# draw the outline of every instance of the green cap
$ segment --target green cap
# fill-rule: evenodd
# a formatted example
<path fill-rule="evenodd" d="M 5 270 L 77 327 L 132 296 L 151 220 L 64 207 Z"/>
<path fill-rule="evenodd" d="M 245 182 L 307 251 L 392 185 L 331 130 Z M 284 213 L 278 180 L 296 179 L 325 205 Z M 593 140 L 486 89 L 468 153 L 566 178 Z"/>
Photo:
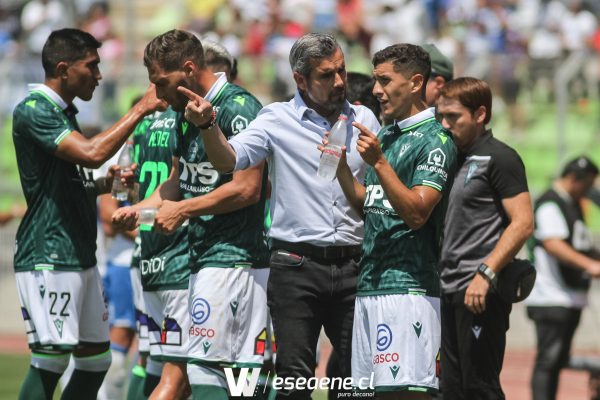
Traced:
<path fill-rule="evenodd" d="M 451 60 L 441 53 L 439 49 L 433 44 L 423 44 L 421 47 L 428 52 L 431 60 L 431 70 L 432 74 L 438 75 L 444 77 L 448 81 L 453 79 L 453 64 Z"/>

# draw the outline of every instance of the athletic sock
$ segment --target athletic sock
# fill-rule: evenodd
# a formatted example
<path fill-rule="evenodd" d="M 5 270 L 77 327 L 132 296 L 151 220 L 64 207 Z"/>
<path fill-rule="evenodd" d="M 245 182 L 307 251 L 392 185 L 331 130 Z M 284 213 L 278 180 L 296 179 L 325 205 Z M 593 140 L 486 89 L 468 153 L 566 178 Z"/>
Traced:
<path fill-rule="evenodd" d="M 61 400 L 95 400 L 105 375 L 110 365 L 111 359 L 111 354 L 110 350 L 100 354 L 88 357 L 73 357 L 75 362 L 75 368 L 71 378 L 67 386 L 64 390 L 62 395 Z"/>
<path fill-rule="evenodd" d="M 144 382 L 143 393 L 145 396 L 149 397 L 153 391 L 158 385 L 160 381 L 163 366 L 162 362 L 155 361 L 150 357 L 148 357 L 146 367 L 146 377 Z"/>
<path fill-rule="evenodd" d="M 130 377 L 128 391 L 127 396 L 127 400 L 145 400 L 148 398 L 144 393 L 144 386 L 146 375 L 146 371 L 144 367 L 140 365 L 136 365 L 132 370 Z"/>
<path fill-rule="evenodd" d="M 188 377 L 192 391 L 192 396 L 193 400 L 229 400 L 226 380 L 222 371 L 207 366 L 188 363 L 187 368 Z"/>
<path fill-rule="evenodd" d="M 107 400 L 122 399 L 128 376 L 127 365 L 127 349 L 121 346 L 115 344 L 111 344 L 111 350 L 112 362 L 108 371 L 100 388 L 98 398 Z"/>
<path fill-rule="evenodd" d="M 46 370 L 37 368 L 33 366 L 30 366 L 29 370 L 21 387 L 19 395 L 19 400 L 51 400 L 61 374 Z"/>
<path fill-rule="evenodd" d="M 144 383 L 143 390 L 143 394 L 148 397 L 149 397 L 153 391 L 158 385 L 161 377 L 153 374 L 147 373 Z"/>

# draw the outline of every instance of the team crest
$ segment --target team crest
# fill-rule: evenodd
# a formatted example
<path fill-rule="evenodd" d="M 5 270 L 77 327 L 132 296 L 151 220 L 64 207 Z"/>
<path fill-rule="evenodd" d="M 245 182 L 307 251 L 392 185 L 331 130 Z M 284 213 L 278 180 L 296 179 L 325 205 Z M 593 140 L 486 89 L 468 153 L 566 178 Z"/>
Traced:
<path fill-rule="evenodd" d="M 53 322 L 57 331 L 58 332 L 60 337 L 62 338 L 63 330 L 63 326 L 64 322 L 63 321 L 59 319 L 55 319 Z"/>
<path fill-rule="evenodd" d="M 464 185 L 466 186 L 468 184 L 478 168 L 478 164 L 475 162 L 473 162 L 469 164 L 468 169 L 466 174 L 465 179 Z"/>

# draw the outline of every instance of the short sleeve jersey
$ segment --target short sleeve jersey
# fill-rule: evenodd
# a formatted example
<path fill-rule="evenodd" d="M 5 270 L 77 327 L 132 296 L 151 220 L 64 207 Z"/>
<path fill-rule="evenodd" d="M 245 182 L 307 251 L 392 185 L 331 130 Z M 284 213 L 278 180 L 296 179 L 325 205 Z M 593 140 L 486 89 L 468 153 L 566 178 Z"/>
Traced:
<path fill-rule="evenodd" d="M 191 272 L 195 273 L 202 267 L 223 267 L 250 266 L 258 268 L 267 267 L 268 255 L 264 230 L 264 215 L 267 175 L 266 170 L 263 176 L 260 200 L 253 205 L 225 214 L 200 216 L 190 219 L 189 234 Z M 179 142 L 178 147 L 180 192 L 185 199 L 204 195 L 231 181 L 233 174 L 219 174 L 208 160 L 201 137 L 202 131 L 182 119 L 179 131 Z M 241 131 L 255 118 L 262 106 L 258 100 L 245 90 L 233 84 L 225 83 L 211 101 L 217 112 L 217 124 L 228 139 Z"/>
<path fill-rule="evenodd" d="M 169 290 L 187 289 L 189 280 L 187 227 L 181 227 L 169 235 L 154 232 L 151 225 L 140 225 L 141 249 L 139 265 L 141 271 L 142 285 L 145 291 Z M 177 146 L 177 127 L 179 123 L 179 114 L 169 108 L 162 113 L 158 112 L 147 117 L 140 122 L 134 132 L 134 153 L 137 157 L 137 162 L 139 166 L 139 182 L 140 198 L 145 199 L 151 196 L 155 189 L 169 177 L 172 165 L 173 154 Z"/>
<path fill-rule="evenodd" d="M 17 105 L 13 113 L 13 138 L 21 184 L 27 204 L 27 211 L 17 231 L 14 267 L 16 272 L 43 269 L 74 271 L 86 269 L 96 265 L 96 207 L 94 183 L 92 170 L 84 168 L 55 156 L 55 151 L 62 140 L 73 131 L 79 129 L 75 116 L 76 110 L 69 112 L 64 110 L 45 93 L 33 90 L 24 100 Z"/>
<path fill-rule="evenodd" d="M 473 277 L 479 264 L 492 252 L 509 222 L 502 205 L 502 200 L 513 197 L 528 190 L 524 164 L 516 151 L 497 139 L 488 131 L 480 138 L 464 156 L 457 172 L 455 183 L 451 191 L 444 233 L 445 237 L 442 251 L 441 274 L 443 291 L 449 293 L 465 289 Z"/>
<path fill-rule="evenodd" d="M 400 218 L 391 205 L 373 168 L 368 168 L 366 176 L 366 196 L 363 208 L 365 219 L 365 236 L 357 286 L 358 295 L 405 294 L 424 294 L 438 297 L 440 292 L 437 268 L 441 246 L 444 218 L 447 205 L 447 195 L 452 184 L 456 161 L 457 151 L 451 135 L 435 119 L 432 109 L 428 109 L 396 125 L 389 125 L 383 128 L 378 135 L 384 155 L 404 185 L 410 189 L 416 186 L 428 186 L 443 193 L 442 200 L 436 205 L 427 222 L 419 229 L 413 230 Z"/>

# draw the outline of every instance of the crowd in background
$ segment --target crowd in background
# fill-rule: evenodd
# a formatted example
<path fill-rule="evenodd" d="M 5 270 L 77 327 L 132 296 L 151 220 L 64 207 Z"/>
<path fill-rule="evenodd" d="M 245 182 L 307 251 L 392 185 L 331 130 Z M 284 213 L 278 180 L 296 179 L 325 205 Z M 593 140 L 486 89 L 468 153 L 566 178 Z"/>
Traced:
<path fill-rule="evenodd" d="M 597 59 L 600 49 L 600 3 L 589 0 L 290 0 L 209 0 L 203 1 L 181 0 L 176 4 L 162 5 L 158 2 L 148 2 L 150 20 L 137 22 L 147 26 L 146 33 L 149 37 L 173 27 L 173 22 L 180 28 L 191 30 L 221 43 L 236 57 L 250 62 L 252 73 L 244 84 L 251 87 L 260 82 L 263 87 L 259 90 L 272 100 L 282 100 L 293 92 L 294 86 L 287 59 L 292 43 L 303 34 L 311 31 L 334 32 L 344 47 L 349 71 L 370 72 L 370 56 L 377 50 L 394 43 L 434 43 L 455 63 L 456 75 L 476 76 L 489 81 L 508 107 L 514 130 L 524 129 L 523 117 L 514 105 L 521 89 L 530 89 L 539 82 L 551 82 L 559 65 L 573 55 L 584 56 L 579 73 L 581 83 L 572 89 L 578 98 L 597 95 L 596 83 L 600 74 Z M 102 51 L 104 81 L 112 85 L 121 72 L 119 61 L 123 55 L 125 39 L 112 22 L 114 3 L 89 0 L 33 0 L 27 2 L 8 0 L 0 3 L 0 58 L 35 56 L 50 31 L 65 26 L 77 26 L 91 33 L 104 43 Z M 552 99 L 552 86 L 546 83 L 544 97 Z"/>

